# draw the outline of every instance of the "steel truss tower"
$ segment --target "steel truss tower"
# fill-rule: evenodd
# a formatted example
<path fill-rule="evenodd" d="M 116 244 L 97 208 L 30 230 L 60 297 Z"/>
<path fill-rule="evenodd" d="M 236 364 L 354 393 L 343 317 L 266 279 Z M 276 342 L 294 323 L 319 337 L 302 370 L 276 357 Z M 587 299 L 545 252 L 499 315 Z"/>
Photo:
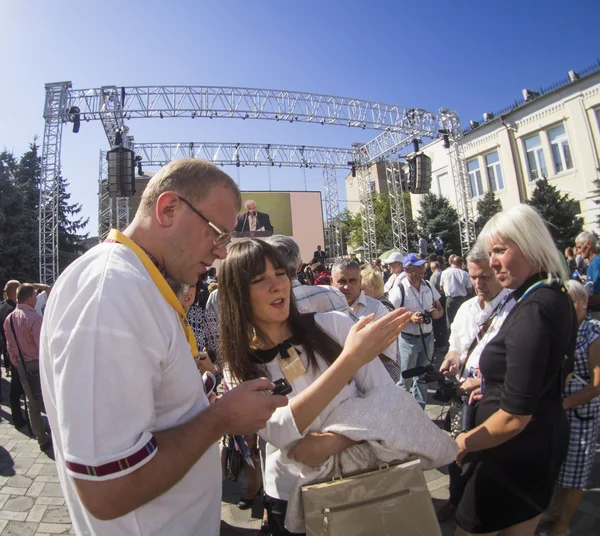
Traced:
<path fill-rule="evenodd" d="M 73 90 L 70 82 L 46 84 L 45 128 L 42 152 L 42 181 L 40 191 L 40 280 L 51 284 L 58 275 L 58 200 L 57 181 L 60 171 L 60 148 L 63 123 L 98 120 L 102 122 L 111 148 L 120 145 L 132 147 L 133 138 L 128 136 L 125 121 L 134 118 L 165 118 L 169 117 L 257 119 L 334 125 L 382 131 L 376 138 L 352 150 L 352 158 L 345 161 L 345 167 L 354 166 L 362 179 L 361 204 L 364 244 L 368 260 L 377 256 L 372 197 L 366 165 L 385 160 L 409 145 L 416 138 L 439 138 L 441 129 L 448 129 L 452 143 L 450 154 L 455 185 L 460 199 L 462 249 L 469 246 L 473 237 L 473 218 L 470 203 L 470 187 L 467 181 L 460 142 L 461 132 L 456 114 L 442 109 L 438 115 L 424 110 L 335 96 L 279 90 L 225 87 L 193 86 L 156 86 L 128 87 L 106 86 L 99 88 Z M 321 150 L 322 162 L 306 156 L 307 147 L 297 147 L 294 154 L 285 158 L 277 156 L 275 148 L 284 146 L 259 146 L 266 156 L 267 165 L 296 165 L 301 161 L 324 169 L 326 208 L 330 236 L 337 237 L 340 229 L 336 225 L 338 213 L 333 204 L 338 195 L 333 179 L 333 169 L 339 167 L 348 156 L 348 151 L 332 149 L 326 154 Z M 127 200 L 114 200 L 105 195 L 106 170 L 100 162 L 100 202 L 99 225 L 101 237 L 111 225 L 124 225 L 128 216 Z M 402 204 L 403 196 L 399 195 L 391 218 L 397 220 L 396 240 L 402 241 L 401 219 L 406 217 Z M 330 253 L 339 251 L 338 239 L 334 238 Z M 236 157 L 241 165 L 245 158 L 238 147 Z M 179 151 L 184 151 L 187 144 L 179 144 Z M 152 149 L 139 147 L 139 152 Z M 219 144 L 224 151 L 227 144 Z"/>
<path fill-rule="evenodd" d="M 386 178 L 388 187 L 388 191 L 391 197 L 391 218 L 394 247 L 404 254 L 408 253 L 409 247 L 409 241 L 407 227 L 407 214 L 405 204 L 404 190 L 402 178 L 402 172 L 401 163 L 397 160 L 386 160 Z"/>

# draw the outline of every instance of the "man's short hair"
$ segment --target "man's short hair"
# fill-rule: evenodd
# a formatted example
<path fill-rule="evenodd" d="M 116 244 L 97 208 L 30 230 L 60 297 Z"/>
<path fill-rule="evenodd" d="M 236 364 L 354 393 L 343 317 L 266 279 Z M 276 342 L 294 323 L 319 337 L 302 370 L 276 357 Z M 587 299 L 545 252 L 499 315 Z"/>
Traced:
<path fill-rule="evenodd" d="M 291 278 L 295 278 L 299 267 L 302 261 L 298 244 L 291 238 L 285 235 L 277 234 L 279 235 L 273 235 L 265 240 L 267 242 L 275 248 L 281 255 L 286 263 L 288 273 Z"/>
<path fill-rule="evenodd" d="M 35 296 L 37 291 L 33 284 L 28 283 L 24 283 L 18 286 L 17 293 L 17 303 L 24 303 L 33 296 Z"/>
<path fill-rule="evenodd" d="M 254 200 L 250 199 L 249 199 L 245 201 L 244 206 L 247 210 L 249 204 L 253 204 L 256 205 L 256 202 Z"/>
<path fill-rule="evenodd" d="M 480 244 L 476 244 L 467 254 L 466 258 L 467 262 L 478 263 L 485 261 L 489 262 L 489 255 L 485 248 Z"/>
<path fill-rule="evenodd" d="M 206 197 L 214 185 L 223 185 L 230 189 L 236 198 L 236 205 L 238 212 L 241 207 L 241 195 L 237 186 L 233 179 L 223 171 L 211 163 L 202 159 L 189 158 L 185 159 L 174 160 L 163 167 L 151 178 L 142 195 L 139 210 L 146 214 L 150 214 L 161 194 L 168 191 L 172 191 L 181 194 L 187 201 L 196 202 Z"/>
<path fill-rule="evenodd" d="M 352 259 L 337 259 L 334 264 L 332 268 L 332 274 L 337 271 L 344 270 L 352 268 L 357 270 L 360 272 L 361 268 L 358 262 Z"/>
<path fill-rule="evenodd" d="M 17 280 L 9 280 L 6 284 L 4 288 L 4 290 L 7 294 L 8 295 L 14 295 L 16 292 L 21 283 Z"/>
<path fill-rule="evenodd" d="M 585 231 L 578 235 L 576 239 L 576 243 L 586 242 L 584 243 L 590 242 L 591 246 L 592 252 L 597 252 L 597 249 L 596 238 L 592 233 Z"/>
<path fill-rule="evenodd" d="M 440 268 L 440 265 L 438 261 L 431 261 L 430 266 L 431 270 L 434 271 Z"/>

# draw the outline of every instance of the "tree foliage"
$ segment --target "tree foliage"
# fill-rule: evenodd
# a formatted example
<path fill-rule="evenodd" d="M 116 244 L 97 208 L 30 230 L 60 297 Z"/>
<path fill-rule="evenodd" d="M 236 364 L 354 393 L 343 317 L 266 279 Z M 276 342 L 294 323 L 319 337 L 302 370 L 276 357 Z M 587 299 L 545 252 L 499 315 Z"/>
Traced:
<path fill-rule="evenodd" d="M 563 252 L 565 248 L 573 245 L 578 234 L 583 231 L 583 219 L 578 215 L 580 212 L 580 205 L 567 194 L 561 194 L 555 186 L 549 183 L 547 178 L 538 179 L 535 189 L 532 194 L 531 198 L 527 203 L 536 209 L 548 224 L 548 228 L 554 239 L 559 250 Z"/>
<path fill-rule="evenodd" d="M 430 193 L 423 196 L 417 221 L 419 231 L 426 237 L 430 235 L 439 235 L 443 241 L 445 253 L 461 253 L 461 247 L 460 234 L 458 225 L 459 217 L 458 212 L 450 203 L 446 197 Z"/>
<path fill-rule="evenodd" d="M 494 191 L 488 190 L 482 198 L 477 203 L 477 207 L 476 207 L 478 216 L 475 222 L 476 231 L 477 235 L 483 228 L 489 219 L 496 214 L 502 211 L 503 208 L 500 199 L 496 196 Z"/>
<path fill-rule="evenodd" d="M 39 278 L 38 268 L 39 234 L 39 193 L 42 170 L 39 149 L 35 139 L 29 149 L 17 160 L 12 153 L 5 151 L 0 154 L 0 252 L 2 259 L 0 266 L 0 285 L 10 279 L 17 279 L 24 282 L 36 282 Z M 81 211 L 80 204 L 69 204 L 70 195 L 67 191 L 68 184 L 61 176 L 59 183 L 58 227 L 59 243 L 59 262 L 61 271 L 83 251 L 82 242 L 87 235 L 78 234 L 88 221 L 76 217 Z"/>
<path fill-rule="evenodd" d="M 377 247 L 380 252 L 386 251 L 394 247 L 391 217 L 391 208 L 392 196 L 388 194 L 382 194 L 374 193 L 373 200 L 377 242 Z M 340 219 L 345 242 L 355 249 L 362 245 L 363 241 L 362 234 L 362 226 L 360 213 L 352 213 L 345 209 L 340 213 Z M 411 218 L 410 201 L 410 194 L 405 193 L 405 203 L 407 214 L 407 225 L 409 237 L 415 234 L 415 225 Z"/>

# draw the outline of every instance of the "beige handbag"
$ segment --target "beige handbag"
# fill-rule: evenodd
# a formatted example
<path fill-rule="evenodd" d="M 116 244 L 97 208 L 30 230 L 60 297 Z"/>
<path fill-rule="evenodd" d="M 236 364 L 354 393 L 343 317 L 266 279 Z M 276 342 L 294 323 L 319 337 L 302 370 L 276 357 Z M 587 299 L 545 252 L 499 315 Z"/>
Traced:
<path fill-rule="evenodd" d="M 326 482 L 304 486 L 302 492 L 307 536 L 327 535 L 336 536 L 441 536 L 441 532 L 419 460 L 393 464 L 383 464 L 378 468 L 342 476 L 340 468 L 339 455 L 335 455 L 334 478 Z"/>

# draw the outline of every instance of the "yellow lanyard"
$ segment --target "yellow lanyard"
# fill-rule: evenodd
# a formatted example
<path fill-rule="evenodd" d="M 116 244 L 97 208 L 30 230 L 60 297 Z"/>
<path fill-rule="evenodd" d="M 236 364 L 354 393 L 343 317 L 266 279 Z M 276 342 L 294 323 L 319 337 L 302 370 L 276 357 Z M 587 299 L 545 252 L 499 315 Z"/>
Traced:
<path fill-rule="evenodd" d="M 194 333 L 188 321 L 183 307 L 164 277 L 145 252 L 131 239 L 113 228 L 109 233 L 108 238 L 113 241 L 121 244 L 132 250 L 144 265 L 162 295 L 169 304 L 177 313 L 188 342 L 192 355 L 195 357 L 199 354 Z"/>

